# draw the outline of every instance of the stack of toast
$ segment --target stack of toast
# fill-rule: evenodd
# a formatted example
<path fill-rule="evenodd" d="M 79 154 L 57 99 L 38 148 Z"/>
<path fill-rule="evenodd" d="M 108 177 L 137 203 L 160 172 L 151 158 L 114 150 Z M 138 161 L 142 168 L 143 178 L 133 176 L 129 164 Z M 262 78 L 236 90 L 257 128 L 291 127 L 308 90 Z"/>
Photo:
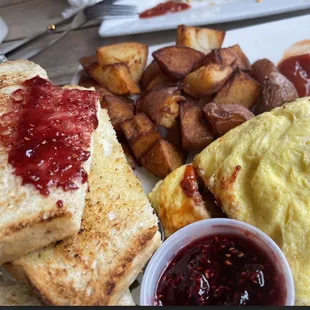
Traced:
<path fill-rule="evenodd" d="M 158 230 L 157 219 L 139 181 L 128 164 L 105 109 L 100 109 L 98 99 L 98 128 L 92 133 L 89 159 L 83 163 L 83 168 L 88 175 L 88 182 L 78 185 L 78 189 L 65 191 L 60 187 L 50 188 L 49 196 L 44 196 L 31 184 L 24 184 L 21 178 L 14 173 L 14 168 L 8 161 L 8 152 L 6 147 L 0 145 L 0 188 L 2 194 L 0 200 L 0 264 L 17 280 L 0 278 L 0 295 L 13 297 L 1 298 L 1 304 L 38 304 L 42 303 L 52 305 L 105 305 L 132 304 L 128 294 L 128 289 L 150 257 L 160 244 L 160 234 Z M 12 62 L 7 62 L 0 65 L 0 117 L 10 112 L 11 106 L 9 102 L 12 93 L 21 88 L 24 81 L 37 76 L 48 80 L 45 70 L 30 61 L 20 60 Z M 83 91 L 83 87 L 69 86 L 67 88 L 77 88 Z M 62 205 L 60 209 L 57 201 L 61 199 Z"/>

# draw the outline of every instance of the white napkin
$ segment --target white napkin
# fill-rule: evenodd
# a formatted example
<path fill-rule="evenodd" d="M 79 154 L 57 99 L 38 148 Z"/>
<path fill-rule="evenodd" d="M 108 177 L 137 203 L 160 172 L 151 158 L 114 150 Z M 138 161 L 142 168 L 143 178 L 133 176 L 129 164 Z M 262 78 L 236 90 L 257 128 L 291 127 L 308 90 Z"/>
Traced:
<path fill-rule="evenodd" d="M 8 28 L 6 24 L 2 18 L 0 16 L 0 44 L 1 44 L 3 40 L 4 40 L 8 33 Z"/>
<path fill-rule="evenodd" d="M 67 18 L 73 15 L 78 11 L 84 7 L 93 5 L 101 1 L 102 0 L 68 0 L 70 7 L 65 10 L 61 13 L 64 18 Z M 164 1 L 162 0 L 143 0 L 145 1 L 139 0 L 119 0 L 114 2 L 114 4 L 131 5 L 136 5 L 138 9 L 138 12 L 141 12 L 149 8 L 153 7 L 162 2 Z M 126 16 L 125 20 L 128 19 Z M 117 21 L 121 22 L 120 20 Z"/>
<path fill-rule="evenodd" d="M 102 0 L 68 0 L 70 7 L 66 9 L 62 12 L 62 15 L 64 18 L 68 18 L 72 16 L 85 7 L 93 5 L 101 1 Z"/>

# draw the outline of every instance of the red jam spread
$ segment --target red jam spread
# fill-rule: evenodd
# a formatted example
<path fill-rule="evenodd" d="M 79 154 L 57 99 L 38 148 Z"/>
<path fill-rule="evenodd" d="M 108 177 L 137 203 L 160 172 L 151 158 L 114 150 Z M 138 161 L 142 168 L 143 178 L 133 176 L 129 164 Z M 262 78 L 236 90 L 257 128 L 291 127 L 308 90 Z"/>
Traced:
<path fill-rule="evenodd" d="M 218 235 L 208 237 L 191 243 L 180 250 L 168 265 L 161 277 L 157 287 L 157 295 L 155 301 L 155 305 L 265 305 L 284 305 L 286 298 L 286 290 L 284 286 L 283 276 L 278 274 L 275 266 L 276 262 L 271 258 L 264 251 L 251 241 L 244 237 L 232 235 Z"/>
<path fill-rule="evenodd" d="M 197 183 L 195 171 L 192 165 L 187 165 L 186 168 L 184 175 L 184 177 L 180 184 L 182 188 L 186 195 L 190 197 L 194 196 L 194 194 L 198 192 L 198 185 Z"/>
<path fill-rule="evenodd" d="M 79 188 L 75 181 L 79 180 L 84 184 L 87 180 L 87 174 L 81 165 L 88 160 L 90 153 L 91 136 L 98 123 L 96 112 L 96 103 L 99 97 L 96 92 L 73 89 L 64 89 L 54 85 L 50 82 L 39 77 L 35 77 L 24 82 L 25 88 L 15 91 L 11 96 L 14 112 L 1 116 L 0 136 L 2 144 L 8 147 L 8 161 L 13 167 L 16 175 L 21 177 L 24 184 L 32 184 L 44 195 L 48 195 L 50 186 L 62 187 L 66 191 Z M 3 126 L 6 122 L 10 129 L 4 132 Z M 62 207 L 62 201 L 58 201 L 57 206 Z M 5 134 L 9 132 L 9 140 Z"/>
<path fill-rule="evenodd" d="M 142 18 L 146 18 L 163 15 L 168 13 L 172 13 L 181 11 L 186 10 L 190 8 L 190 5 L 189 5 L 185 3 L 180 3 L 172 1 L 166 1 L 168 2 L 161 3 L 156 6 L 141 13 L 140 13 L 139 17 Z"/>
<path fill-rule="evenodd" d="M 298 93 L 299 97 L 310 96 L 310 53 L 308 54 L 293 56 L 288 58 L 281 62 L 278 67 L 279 71 L 293 83 Z"/>

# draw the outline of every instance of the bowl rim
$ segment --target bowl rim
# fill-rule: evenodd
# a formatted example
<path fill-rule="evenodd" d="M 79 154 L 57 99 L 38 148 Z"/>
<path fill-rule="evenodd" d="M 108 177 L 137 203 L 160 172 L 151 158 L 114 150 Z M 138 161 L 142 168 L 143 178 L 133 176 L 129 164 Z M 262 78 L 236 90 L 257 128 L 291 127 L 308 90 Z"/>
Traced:
<path fill-rule="evenodd" d="M 188 235 L 192 233 L 193 229 L 200 226 L 205 227 L 206 225 L 210 227 L 217 226 L 225 226 L 229 228 L 236 227 L 253 234 L 261 240 L 265 245 L 267 249 L 271 249 L 278 258 L 282 267 L 284 274 L 287 292 L 287 297 L 284 305 L 292 306 L 295 302 L 295 290 L 292 272 L 287 260 L 284 254 L 277 244 L 264 232 L 256 227 L 245 222 L 233 219 L 223 218 L 214 218 L 210 219 L 206 219 L 192 223 L 178 230 L 162 243 L 162 244 L 152 257 L 148 264 L 142 280 L 140 296 L 140 306 L 154 305 L 148 302 L 147 293 L 149 285 L 154 281 L 154 273 L 164 256 L 163 254 L 169 251 L 170 246 L 176 242 L 184 240 Z M 178 251 L 190 242 L 184 242 L 177 251 Z M 157 283 L 164 269 L 164 267 L 156 280 Z M 205 236 L 211 235 L 210 233 L 206 233 Z M 201 237 L 193 239 L 194 240 L 198 239 Z"/>

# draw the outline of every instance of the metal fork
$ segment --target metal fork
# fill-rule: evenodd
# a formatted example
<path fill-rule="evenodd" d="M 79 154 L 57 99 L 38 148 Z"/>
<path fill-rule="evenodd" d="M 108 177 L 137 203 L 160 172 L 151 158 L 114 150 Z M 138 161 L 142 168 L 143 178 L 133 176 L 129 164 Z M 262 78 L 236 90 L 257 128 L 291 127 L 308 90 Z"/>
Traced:
<path fill-rule="evenodd" d="M 51 30 L 54 31 L 57 29 L 56 25 L 50 25 L 45 33 L 38 34 L 37 36 L 33 36 L 32 39 L 27 39 L 17 46 L 15 46 L 10 49 L 6 49 L 5 55 L 0 52 L 0 63 L 8 60 L 8 58 L 14 55 L 14 59 L 20 58 L 24 58 L 29 59 L 41 52 L 55 43 L 61 39 L 65 36 L 72 30 L 77 29 L 89 21 L 97 19 L 114 18 L 121 17 L 121 18 L 133 16 L 137 16 L 137 10 L 136 6 L 124 5 L 106 5 L 99 3 L 93 6 L 89 7 L 82 10 L 73 18 L 72 22 L 67 24 L 60 35 L 53 37 L 51 40 L 45 41 L 39 38 L 43 36 Z M 26 46 L 31 44 L 33 41 L 37 41 L 36 39 L 38 39 L 37 43 L 30 47 L 29 51 L 25 51 L 21 56 L 18 51 Z M 61 26 L 61 22 L 59 25 Z"/>
<path fill-rule="evenodd" d="M 99 3 L 95 5 L 84 9 L 84 13 L 89 20 L 99 19 L 112 18 L 122 18 L 126 17 L 133 16 L 133 17 L 138 15 L 138 9 L 136 6 L 130 5 L 104 5 L 103 3 Z"/>

